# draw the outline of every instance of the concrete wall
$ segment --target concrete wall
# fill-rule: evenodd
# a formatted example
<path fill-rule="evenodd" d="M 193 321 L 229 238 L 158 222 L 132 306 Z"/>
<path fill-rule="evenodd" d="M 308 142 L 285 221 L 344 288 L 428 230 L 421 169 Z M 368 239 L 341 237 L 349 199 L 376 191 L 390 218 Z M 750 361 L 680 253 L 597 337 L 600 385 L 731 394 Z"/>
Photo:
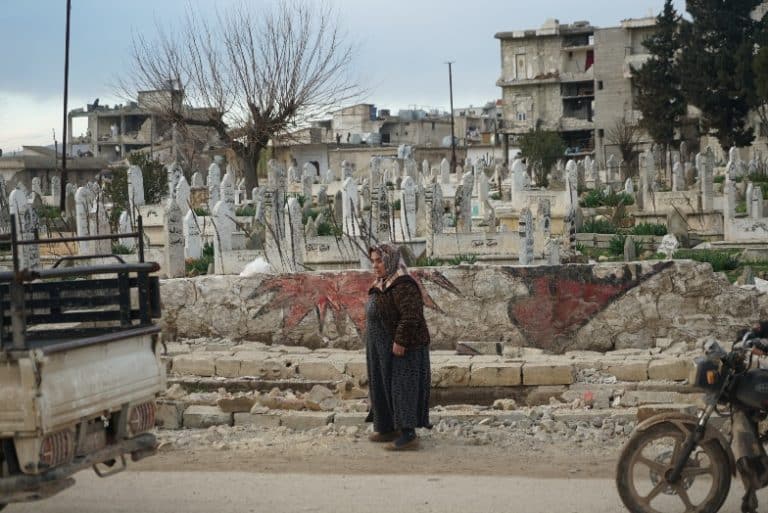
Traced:
<path fill-rule="evenodd" d="M 555 266 L 467 266 L 415 269 L 411 271 L 423 288 L 425 311 L 434 349 L 453 349 L 458 340 L 497 341 L 561 352 L 578 349 L 601 350 L 654 347 L 657 338 L 667 338 L 692 345 L 709 336 L 731 341 L 736 330 L 768 315 L 768 295 L 732 286 L 724 275 L 712 273 L 710 265 L 687 261 Z M 212 276 L 162 281 L 163 327 L 167 337 L 218 337 L 316 347 L 362 348 L 361 335 L 365 328 L 365 305 L 373 274 L 361 271 L 261 275 L 245 278 L 234 276 Z"/>

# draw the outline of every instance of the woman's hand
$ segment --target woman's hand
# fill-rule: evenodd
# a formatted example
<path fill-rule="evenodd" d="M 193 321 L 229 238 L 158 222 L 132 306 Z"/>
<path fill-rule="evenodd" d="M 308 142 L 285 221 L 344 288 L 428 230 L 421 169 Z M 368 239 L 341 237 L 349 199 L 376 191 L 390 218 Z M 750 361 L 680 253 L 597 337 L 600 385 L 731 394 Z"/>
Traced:
<path fill-rule="evenodd" d="M 406 351 L 405 347 L 400 345 L 396 342 L 393 343 L 392 351 L 394 355 L 400 357 L 404 356 Z"/>

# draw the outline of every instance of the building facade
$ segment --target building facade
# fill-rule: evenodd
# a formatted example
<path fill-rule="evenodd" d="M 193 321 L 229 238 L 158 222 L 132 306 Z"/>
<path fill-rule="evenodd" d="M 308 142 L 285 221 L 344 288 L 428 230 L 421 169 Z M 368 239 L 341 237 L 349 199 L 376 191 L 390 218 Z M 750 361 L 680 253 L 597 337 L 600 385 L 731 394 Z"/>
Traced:
<path fill-rule="evenodd" d="M 617 27 L 603 29 L 595 27 L 586 21 L 578 21 L 571 24 L 561 24 L 556 20 L 547 20 L 540 29 L 496 33 L 495 37 L 500 40 L 502 74 L 496 84 L 502 88 L 502 134 L 508 142 L 535 128 L 559 132 L 566 146 L 566 156 L 573 157 L 591 156 L 604 162 L 610 154 L 618 151 L 608 138 L 612 127 L 619 119 L 635 125 L 640 119 L 640 113 L 634 107 L 634 96 L 631 79 L 631 67 L 641 65 L 648 56 L 641 42 L 654 31 L 655 17 L 638 20 L 625 20 Z"/>

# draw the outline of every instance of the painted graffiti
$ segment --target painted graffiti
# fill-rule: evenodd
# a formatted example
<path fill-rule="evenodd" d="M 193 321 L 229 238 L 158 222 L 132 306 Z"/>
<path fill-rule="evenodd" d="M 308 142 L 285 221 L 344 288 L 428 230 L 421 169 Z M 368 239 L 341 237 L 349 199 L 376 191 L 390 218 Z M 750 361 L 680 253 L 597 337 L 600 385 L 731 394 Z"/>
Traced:
<path fill-rule="evenodd" d="M 368 297 L 368 292 L 374 280 L 374 275 L 370 272 L 348 272 L 346 273 L 324 273 L 312 274 L 308 273 L 280 275 L 265 280 L 251 297 L 256 297 L 265 294 L 274 294 L 268 304 L 257 312 L 256 316 L 277 308 L 284 310 L 282 329 L 289 330 L 294 328 L 311 313 L 315 312 L 318 317 L 321 331 L 329 309 L 337 322 L 346 315 L 352 320 L 359 333 L 363 332 L 365 325 L 365 307 Z M 423 284 L 425 279 L 450 292 L 460 295 L 458 289 L 438 271 L 419 269 L 411 273 L 419 285 L 426 307 L 443 312 L 427 292 Z"/>
<path fill-rule="evenodd" d="M 644 274 L 639 274 L 639 266 L 634 274 L 629 266 L 625 266 L 622 275 L 603 278 L 596 278 L 590 266 L 574 266 L 568 272 L 552 273 L 549 267 L 527 268 L 505 268 L 506 272 L 523 281 L 529 289 L 529 296 L 523 299 L 511 300 L 508 306 L 508 314 L 510 319 L 520 330 L 526 339 L 526 345 L 556 352 L 562 352 L 572 340 L 577 331 L 620 296 L 661 271 L 668 266 L 669 262 L 661 262 Z"/>

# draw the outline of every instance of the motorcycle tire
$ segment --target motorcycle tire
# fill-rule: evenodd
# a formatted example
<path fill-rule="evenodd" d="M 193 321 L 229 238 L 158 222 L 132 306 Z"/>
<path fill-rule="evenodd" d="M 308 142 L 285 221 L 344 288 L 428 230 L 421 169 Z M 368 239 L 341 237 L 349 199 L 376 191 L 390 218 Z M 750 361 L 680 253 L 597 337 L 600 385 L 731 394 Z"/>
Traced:
<path fill-rule="evenodd" d="M 672 458 L 676 451 L 680 449 L 688 433 L 675 424 L 667 421 L 650 427 L 646 430 L 634 433 L 623 449 L 617 466 L 616 483 L 620 497 L 627 509 L 633 513 L 669 513 L 681 510 L 692 513 L 715 513 L 722 507 L 730 490 L 731 480 L 731 471 L 728 455 L 718 441 L 710 440 L 700 444 L 691 456 L 683 469 L 682 478 L 673 486 L 666 482 L 664 476 L 672 467 Z M 647 449 L 664 447 L 664 441 L 671 442 L 671 451 L 668 447 L 653 459 L 651 454 L 643 453 Z M 647 472 L 650 490 L 644 494 L 639 490 L 640 480 Z M 702 496 L 701 500 L 692 498 L 691 490 L 698 480 L 698 485 L 695 491 L 697 496 Z M 698 459 L 704 455 L 709 465 L 703 467 Z"/>

